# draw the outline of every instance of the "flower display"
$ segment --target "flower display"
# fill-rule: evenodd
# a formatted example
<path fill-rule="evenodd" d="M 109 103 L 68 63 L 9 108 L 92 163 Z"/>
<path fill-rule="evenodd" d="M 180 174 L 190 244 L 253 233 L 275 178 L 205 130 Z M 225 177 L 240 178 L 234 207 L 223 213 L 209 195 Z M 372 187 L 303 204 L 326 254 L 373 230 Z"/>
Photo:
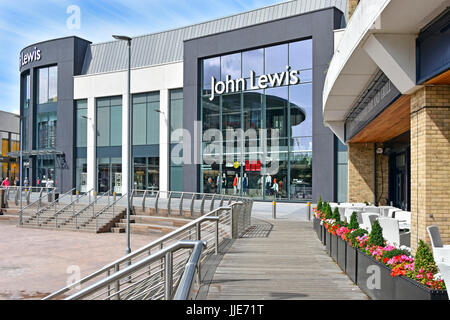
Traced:
<path fill-rule="evenodd" d="M 326 219 L 323 212 L 315 208 L 313 210 L 316 218 L 319 219 L 329 233 L 339 237 L 351 246 L 356 247 L 369 256 L 384 264 L 390 268 L 392 277 L 404 276 L 416 281 L 429 288 L 435 290 L 445 290 L 446 288 L 440 274 L 422 268 L 416 272 L 415 267 L 415 259 L 411 254 L 411 249 L 403 246 L 399 248 L 391 245 L 386 245 L 382 246 L 369 244 L 369 235 L 364 233 L 362 229 L 350 229 L 346 223 L 338 223 L 333 219 Z"/>

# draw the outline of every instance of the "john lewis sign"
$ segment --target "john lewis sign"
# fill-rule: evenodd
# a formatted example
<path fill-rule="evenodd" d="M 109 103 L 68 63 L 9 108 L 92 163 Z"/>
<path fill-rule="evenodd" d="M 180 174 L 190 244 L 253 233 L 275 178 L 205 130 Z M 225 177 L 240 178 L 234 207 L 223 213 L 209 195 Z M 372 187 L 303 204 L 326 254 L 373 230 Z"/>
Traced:
<path fill-rule="evenodd" d="M 20 67 L 22 67 L 30 63 L 35 61 L 39 61 L 41 58 L 41 50 L 36 47 L 34 47 L 34 50 L 30 52 L 20 54 Z"/>
<path fill-rule="evenodd" d="M 262 75 L 257 78 L 254 71 L 250 71 L 250 78 L 248 81 L 244 78 L 232 79 L 230 75 L 226 75 L 226 81 L 218 81 L 213 77 L 211 77 L 211 95 L 209 99 L 211 102 L 215 97 L 216 95 L 220 95 L 226 93 L 232 93 L 249 90 L 265 89 L 269 87 L 278 87 L 284 85 L 296 85 L 300 83 L 299 72 L 298 70 L 291 70 L 291 66 L 286 66 L 286 71 L 278 73 Z"/>

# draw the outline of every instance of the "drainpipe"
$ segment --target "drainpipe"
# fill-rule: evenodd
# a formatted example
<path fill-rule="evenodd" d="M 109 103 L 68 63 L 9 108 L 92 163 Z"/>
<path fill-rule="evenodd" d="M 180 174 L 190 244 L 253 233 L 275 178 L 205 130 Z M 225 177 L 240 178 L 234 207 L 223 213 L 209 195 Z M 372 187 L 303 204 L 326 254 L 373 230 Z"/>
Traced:
<path fill-rule="evenodd" d="M 376 207 L 377 203 L 377 160 L 377 147 L 375 142 L 374 144 L 374 188 L 373 186 L 374 194 L 374 204 Z"/>

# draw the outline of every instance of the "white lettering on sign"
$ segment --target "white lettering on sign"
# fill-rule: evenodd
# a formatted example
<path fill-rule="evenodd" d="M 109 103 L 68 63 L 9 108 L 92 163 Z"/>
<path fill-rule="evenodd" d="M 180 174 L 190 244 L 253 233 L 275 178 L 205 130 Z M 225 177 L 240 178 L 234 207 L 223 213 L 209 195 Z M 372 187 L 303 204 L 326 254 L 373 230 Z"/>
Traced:
<path fill-rule="evenodd" d="M 211 101 L 215 99 L 215 95 L 220 95 L 226 93 L 233 93 L 241 91 L 245 91 L 248 89 L 252 90 L 265 89 L 269 87 L 278 87 L 284 85 L 296 85 L 300 83 L 299 72 L 298 70 L 291 70 L 291 66 L 287 66 L 285 72 L 263 75 L 256 79 L 255 71 L 250 72 L 249 84 L 245 78 L 233 79 L 228 74 L 225 81 L 218 81 L 213 77 L 211 77 L 211 95 L 209 99 Z"/>
<path fill-rule="evenodd" d="M 39 61 L 41 58 L 41 50 L 40 50 L 35 47 L 33 51 L 26 53 L 22 53 L 20 57 L 20 66 L 22 67 L 28 64 L 29 63 L 36 61 Z"/>

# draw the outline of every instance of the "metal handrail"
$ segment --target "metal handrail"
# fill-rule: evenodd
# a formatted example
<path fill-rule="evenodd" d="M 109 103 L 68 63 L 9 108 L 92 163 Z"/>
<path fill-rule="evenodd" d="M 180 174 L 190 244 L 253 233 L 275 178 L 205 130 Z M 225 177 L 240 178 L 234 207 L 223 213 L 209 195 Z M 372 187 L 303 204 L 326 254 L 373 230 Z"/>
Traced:
<path fill-rule="evenodd" d="M 41 200 L 45 198 L 46 197 L 47 197 L 50 192 L 46 192 L 48 193 L 44 196 L 42 196 L 37 200 L 23 208 L 19 213 L 24 211 L 24 210 L 28 209 L 33 206 L 37 203 L 43 201 Z M 38 188 L 42 190 L 47 189 L 49 188 Z M 32 187 L 28 188 L 24 188 L 27 189 L 31 189 Z M 52 192 L 56 188 L 50 188 L 53 189 Z M 32 188 L 36 188 L 38 187 L 34 187 Z"/>
<path fill-rule="evenodd" d="M 95 189 L 93 188 L 86 193 L 80 197 L 78 197 L 74 200 L 72 201 L 61 209 L 56 212 L 54 216 L 59 215 L 69 207 L 73 206 L 74 204 L 79 202 L 79 200 L 87 196 L 88 196 L 89 193 Z"/>
<path fill-rule="evenodd" d="M 94 218 L 97 218 L 106 211 L 110 208 L 113 207 L 120 201 L 125 197 L 127 196 L 127 194 L 123 194 L 120 198 L 115 200 L 112 204 L 109 204 L 109 205 L 105 207 L 94 216 Z"/>
<path fill-rule="evenodd" d="M 98 202 L 98 200 L 105 196 L 107 193 L 109 196 L 110 190 L 106 192 L 99 196 L 98 197 L 94 195 L 92 202 L 90 201 L 88 205 L 85 207 L 81 209 L 73 215 L 72 216 L 72 217 L 76 217 L 78 216 L 85 211 Z M 94 189 L 90 190 L 93 191 L 93 190 Z M 88 192 L 87 194 L 89 194 Z M 95 195 L 95 192 L 94 193 Z"/>
<path fill-rule="evenodd" d="M 220 207 L 179 228 L 154 241 L 147 245 L 123 257 L 118 259 L 113 262 L 108 264 L 100 269 L 74 283 L 59 290 L 42 299 L 44 300 L 48 300 L 60 295 L 86 282 L 91 280 L 104 273 L 108 273 L 112 270 L 117 271 L 119 266 L 125 262 L 131 262 L 132 259 L 156 247 L 162 248 L 163 243 L 168 240 L 177 236 L 188 230 L 194 226 L 198 226 L 204 221 L 209 220 L 211 216 L 217 216 L 221 211 L 228 210 L 232 211 L 234 206 L 243 203 L 241 202 L 237 202 L 225 207 Z"/>
<path fill-rule="evenodd" d="M 61 202 L 59 201 L 69 195 L 73 195 L 72 194 L 75 189 L 76 188 L 74 188 L 69 191 L 65 193 L 60 197 L 58 199 L 54 199 L 54 201 L 49 204 L 45 207 L 41 209 L 37 212 L 36 211 L 36 216 L 38 216 L 44 211 L 48 209 L 54 205 L 56 205 L 56 203 Z"/>
<path fill-rule="evenodd" d="M 196 269 L 198 269 L 199 262 L 201 258 L 202 253 L 201 249 L 194 248 L 194 249 L 186 265 L 184 270 L 183 275 L 178 285 L 178 287 L 172 300 L 188 300 L 191 296 L 192 292 L 192 288 L 195 278 Z M 204 245 L 206 246 L 206 242 Z"/>
<path fill-rule="evenodd" d="M 206 247 L 206 242 L 202 241 L 189 241 L 183 240 L 163 249 L 158 252 L 147 257 L 133 264 L 86 288 L 64 299 L 65 300 L 72 300 L 81 299 L 88 296 L 93 293 L 116 282 L 121 279 L 131 275 L 133 273 L 142 269 L 166 256 L 167 253 L 173 253 L 181 249 L 193 249 L 193 253 L 190 260 L 198 262 L 204 247 Z M 166 276 L 166 298 L 171 296 L 170 290 L 168 292 L 168 283 L 170 283 L 170 277 Z"/>

